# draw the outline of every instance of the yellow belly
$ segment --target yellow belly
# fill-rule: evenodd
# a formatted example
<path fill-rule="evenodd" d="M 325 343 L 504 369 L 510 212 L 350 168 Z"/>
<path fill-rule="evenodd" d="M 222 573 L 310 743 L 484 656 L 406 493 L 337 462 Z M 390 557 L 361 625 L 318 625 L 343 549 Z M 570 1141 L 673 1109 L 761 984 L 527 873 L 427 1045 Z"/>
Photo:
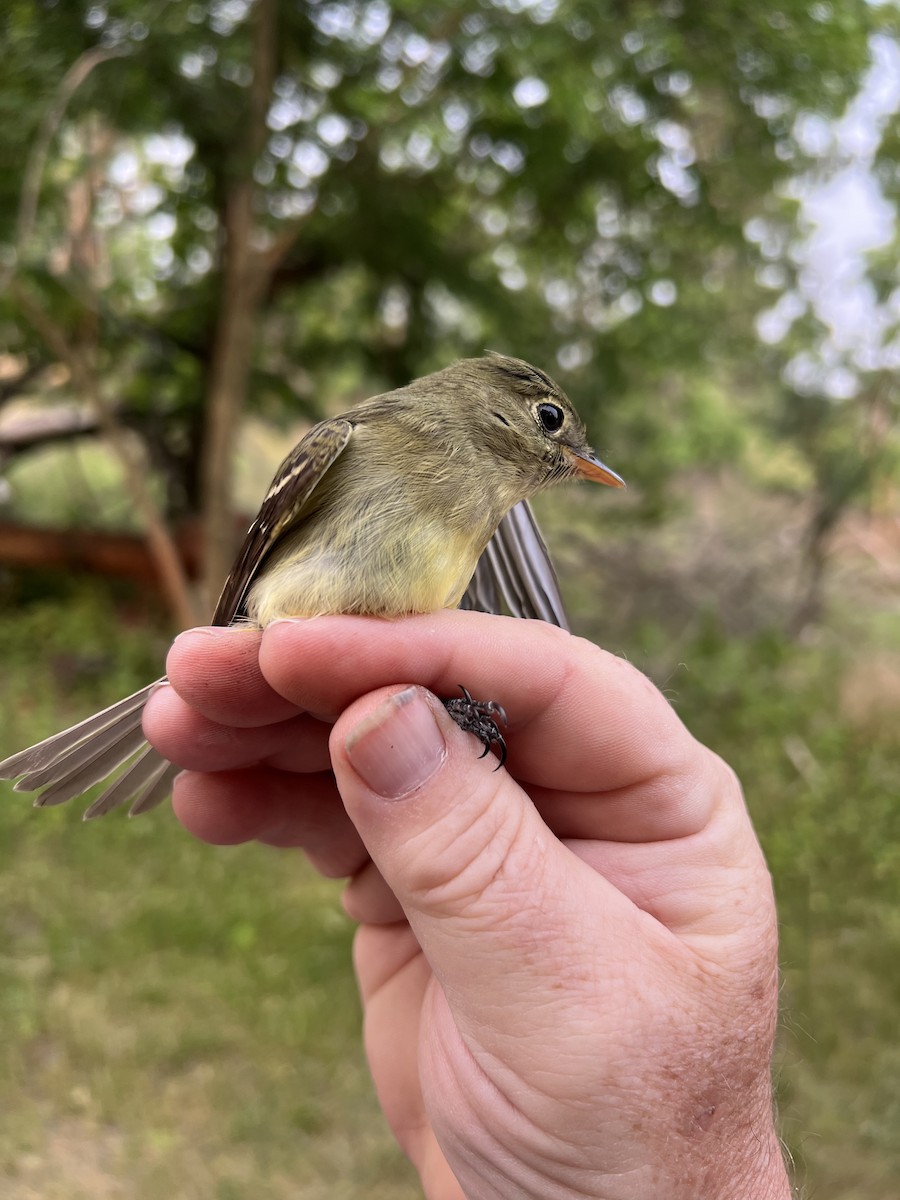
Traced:
<path fill-rule="evenodd" d="M 370 527 L 368 535 L 322 536 L 323 531 L 306 530 L 274 556 L 250 590 L 247 607 L 249 620 L 262 627 L 284 617 L 347 613 L 392 616 L 433 611 L 457 606 L 470 580 L 483 547 L 481 536 L 449 531 L 443 522 L 427 525 L 421 521 L 380 532 L 377 538 Z"/>

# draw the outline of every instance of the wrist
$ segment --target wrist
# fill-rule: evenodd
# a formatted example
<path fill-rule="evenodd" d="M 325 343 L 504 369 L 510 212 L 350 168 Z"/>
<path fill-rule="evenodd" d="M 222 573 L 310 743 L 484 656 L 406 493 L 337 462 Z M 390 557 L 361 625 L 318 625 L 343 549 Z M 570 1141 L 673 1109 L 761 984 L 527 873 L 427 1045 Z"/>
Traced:
<path fill-rule="evenodd" d="M 724 1122 L 717 1132 L 710 1127 L 711 1138 L 702 1148 L 696 1144 L 686 1146 L 682 1158 L 683 1170 L 674 1169 L 666 1193 L 677 1200 L 732 1200 L 739 1195 L 742 1200 L 790 1200 L 793 1195 L 782 1146 L 776 1130 L 771 1101 L 767 1099 L 751 1120 L 736 1107 L 730 1130 Z M 636 1194 L 633 1200 L 644 1200 Z"/>
<path fill-rule="evenodd" d="M 643 1110 L 657 1114 L 653 1122 L 642 1119 L 638 1127 L 624 1130 L 617 1147 L 631 1146 L 630 1168 L 598 1178 L 596 1188 L 585 1194 L 599 1200 L 654 1200 L 663 1195 L 669 1200 L 790 1200 L 793 1195 L 783 1151 L 776 1127 L 768 1062 L 750 1075 L 731 1071 L 730 1086 L 724 1086 L 721 1079 L 710 1085 L 707 1063 L 706 1084 L 700 1083 L 704 1073 L 698 1062 L 687 1089 L 670 1078 L 668 1088 L 657 1092 L 657 1103 Z"/>
<path fill-rule="evenodd" d="M 700 1200 L 728 1200 L 739 1195 L 744 1200 L 790 1200 L 794 1195 L 787 1169 L 783 1148 L 775 1130 L 774 1121 L 770 1121 L 769 1128 L 745 1148 L 743 1154 L 739 1151 L 731 1163 L 721 1163 L 717 1181 L 713 1180 L 708 1196 L 704 1193 L 693 1193 Z"/>

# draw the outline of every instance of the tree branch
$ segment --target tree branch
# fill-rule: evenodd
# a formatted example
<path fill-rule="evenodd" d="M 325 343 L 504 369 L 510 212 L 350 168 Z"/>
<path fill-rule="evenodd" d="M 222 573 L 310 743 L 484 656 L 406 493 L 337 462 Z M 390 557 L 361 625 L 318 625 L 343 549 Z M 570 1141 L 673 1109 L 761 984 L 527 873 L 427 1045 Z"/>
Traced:
<path fill-rule="evenodd" d="M 15 281 L 10 285 L 10 293 L 33 328 L 54 355 L 68 367 L 75 388 L 96 413 L 99 425 L 123 467 L 124 485 L 143 523 L 148 547 L 157 566 L 164 591 L 173 614 L 183 629 L 196 624 L 198 619 L 187 578 L 170 532 L 145 482 L 146 471 L 145 464 L 101 395 L 92 366 L 69 340 L 63 328 L 58 325 L 33 294 L 19 282 Z"/>
<path fill-rule="evenodd" d="M 44 116 L 28 156 L 20 196 L 14 245 L 14 256 L 6 269 L 0 272 L 0 292 L 7 289 L 20 265 L 25 248 L 34 230 L 43 175 L 50 146 L 57 132 L 72 96 L 97 66 L 108 60 L 126 56 L 129 52 L 127 48 L 106 48 L 98 47 L 84 52 L 69 69 L 61 80 L 54 98 Z"/>

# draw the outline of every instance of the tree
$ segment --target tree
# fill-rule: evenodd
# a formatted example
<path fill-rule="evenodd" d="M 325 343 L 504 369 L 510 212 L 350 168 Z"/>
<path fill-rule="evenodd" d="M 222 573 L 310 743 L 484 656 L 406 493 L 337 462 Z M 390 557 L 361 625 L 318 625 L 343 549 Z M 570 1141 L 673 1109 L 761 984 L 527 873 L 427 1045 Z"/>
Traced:
<path fill-rule="evenodd" d="M 116 419 L 141 436 L 150 460 L 166 479 L 169 515 L 202 512 L 208 533 L 209 583 L 217 583 L 228 554 L 228 474 L 238 417 L 245 401 L 266 412 L 320 412 L 333 391 L 389 387 L 458 355 L 494 346 L 557 365 L 605 436 L 654 504 L 672 465 L 717 447 L 696 444 L 689 421 L 692 381 L 700 371 L 730 376 L 753 345 L 757 252 L 743 237 L 748 219 L 775 209 L 775 189 L 803 160 L 791 130 L 798 112 L 837 113 L 858 85 L 876 12 L 859 0 L 836 10 L 793 0 L 748 11 L 734 0 L 693 12 L 676 0 L 625 5 L 564 0 L 494 0 L 481 5 L 375 0 L 236 0 L 170 5 L 146 0 L 37 6 L 13 0 L 4 19 L 3 159 L 20 165 L 0 183 L 0 239 L 12 264 L 18 203 L 40 119 L 56 103 L 66 70 L 87 52 L 110 54 L 79 83 L 61 116 L 41 179 L 34 228 L 14 262 L 18 281 L 76 347 L 90 346 L 95 376 L 115 383 Z M 19 290 L 0 309 L 9 350 L 34 366 L 60 357 L 25 311 Z M 86 228 L 97 251 L 90 265 L 73 250 Z M 76 230 L 72 198 L 79 187 L 88 205 Z"/>

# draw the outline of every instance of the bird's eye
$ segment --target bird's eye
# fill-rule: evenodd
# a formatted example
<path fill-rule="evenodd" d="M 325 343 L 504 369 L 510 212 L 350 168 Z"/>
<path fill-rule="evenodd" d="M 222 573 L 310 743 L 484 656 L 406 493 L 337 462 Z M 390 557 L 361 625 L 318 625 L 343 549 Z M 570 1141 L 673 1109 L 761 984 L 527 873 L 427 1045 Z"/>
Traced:
<path fill-rule="evenodd" d="M 536 411 L 538 419 L 545 432 L 550 433 L 558 432 L 562 426 L 565 418 L 563 410 L 555 404 L 545 402 L 538 405 Z"/>

